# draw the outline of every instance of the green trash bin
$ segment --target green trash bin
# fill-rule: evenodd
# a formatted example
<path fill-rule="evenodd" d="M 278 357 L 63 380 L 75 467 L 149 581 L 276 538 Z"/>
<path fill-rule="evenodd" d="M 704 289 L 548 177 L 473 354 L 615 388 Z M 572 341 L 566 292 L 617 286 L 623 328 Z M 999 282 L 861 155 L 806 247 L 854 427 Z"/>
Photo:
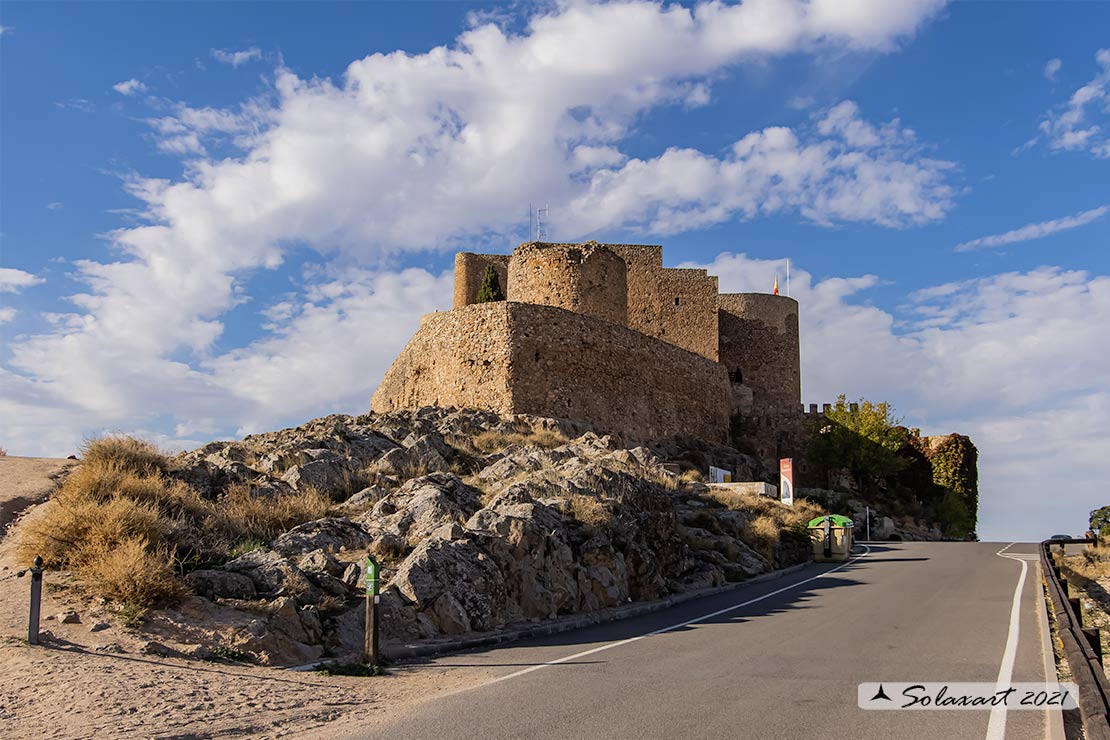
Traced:
<path fill-rule="evenodd" d="M 854 524 L 852 520 L 846 516 L 834 514 L 815 518 L 809 522 L 808 527 L 813 545 L 814 559 L 819 562 L 842 562 L 848 560 L 854 543 L 853 532 Z"/>

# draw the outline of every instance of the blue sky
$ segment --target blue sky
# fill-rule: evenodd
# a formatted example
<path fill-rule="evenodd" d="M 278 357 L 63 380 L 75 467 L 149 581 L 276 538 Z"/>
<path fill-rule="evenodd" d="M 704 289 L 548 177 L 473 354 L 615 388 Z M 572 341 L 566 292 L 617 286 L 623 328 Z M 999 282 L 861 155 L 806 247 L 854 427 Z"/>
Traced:
<path fill-rule="evenodd" d="M 982 454 L 981 536 L 1000 540 L 1080 530 L 1088 510 L 1106 503 L 1110 440 L 1110 5 L 1101 3 L 747 2 L 742 4 L 246 3 L 5 3 L 0 9 L 0 404 L 4 446 L 13 454 L 70 454 L 85 436 L 105 431 L 139 432 L 173 448 L 286 425 L 334 411 L 361 413 L 383 372 L 425 312 L 449 306 L 451 256 L 456 249 L 507 251 L 526 236 L 528 202 L 550 203 L 552 239 L 662 242 L 667 263 L 709 265 L 726 290 L 766 290 L 791 258 L 793 292 L 803 307 L 803 400 L 825 402 L 839 393 L 891 401 L 908 422 L 930 433 L 971 433 Z"/>

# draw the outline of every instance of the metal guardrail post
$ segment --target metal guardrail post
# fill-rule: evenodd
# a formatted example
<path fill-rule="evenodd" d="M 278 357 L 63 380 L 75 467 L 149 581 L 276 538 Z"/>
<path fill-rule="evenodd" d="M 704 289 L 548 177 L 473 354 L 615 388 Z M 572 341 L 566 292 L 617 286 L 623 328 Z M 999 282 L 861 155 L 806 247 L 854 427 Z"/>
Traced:
<path fill-rule="evenodd" d="M 31 575 L 31 584 L 28 629 L 28 643 L 34 645 L 39 644 L 39 628 L 41 612 L 41 597 L 43 577 L 43 561 L 41 556 L 36 556 L 31 567 L 17 573 L 17 577 L 23 577 L 28 571 Z"/>

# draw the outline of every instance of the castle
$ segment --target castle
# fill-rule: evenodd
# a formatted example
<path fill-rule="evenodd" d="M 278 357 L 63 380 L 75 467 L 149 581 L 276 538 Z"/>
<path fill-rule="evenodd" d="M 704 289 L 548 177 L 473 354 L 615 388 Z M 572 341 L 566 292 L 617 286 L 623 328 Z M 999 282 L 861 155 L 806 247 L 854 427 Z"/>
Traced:
<path fill-rule="evenodd" d="M 602 432 L 615 432 L 631 440 L 643 441 L 680 435 L 731 444 L 760 457 L 774 472 L 780 457 L 802 456 L 805 419 L 819 415 L 814 405 L 807 414 L 801 407 L 798 303 L 790 297 L 758 293 L 718 293 L 718 279 L 705 270 L 663 268 L 661 246 L 599 243 L 565 244 L 527 242 L 508 255 L 460 253 L 456 255 L 453 309 L 423 316 L 420 328 L 386 373 L 370 404 L 374 412 L 433 405 L 484 409 L 502 414 L 523 413 L 588 421 Z M 496 272 L 507 301 L 476 303 L 479 288 L 488 267 Z"/>

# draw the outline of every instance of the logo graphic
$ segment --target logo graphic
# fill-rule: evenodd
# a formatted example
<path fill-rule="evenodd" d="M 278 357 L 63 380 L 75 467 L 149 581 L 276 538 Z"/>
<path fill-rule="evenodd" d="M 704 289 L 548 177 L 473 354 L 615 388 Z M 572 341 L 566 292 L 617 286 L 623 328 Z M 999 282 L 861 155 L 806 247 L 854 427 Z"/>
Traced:
<path fill-rule="evenodd" d="M 867 682 L 857 685 L 858 708 L 869 710 L 973 710 L 988 711 L 997 707 L 1013 710 L 1077 709 L 1078 689 L 1074 683 L 1017 683 L 1002 685 L 992 682 Z"/>

